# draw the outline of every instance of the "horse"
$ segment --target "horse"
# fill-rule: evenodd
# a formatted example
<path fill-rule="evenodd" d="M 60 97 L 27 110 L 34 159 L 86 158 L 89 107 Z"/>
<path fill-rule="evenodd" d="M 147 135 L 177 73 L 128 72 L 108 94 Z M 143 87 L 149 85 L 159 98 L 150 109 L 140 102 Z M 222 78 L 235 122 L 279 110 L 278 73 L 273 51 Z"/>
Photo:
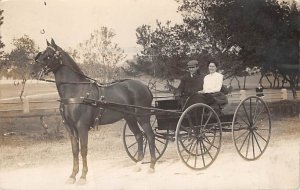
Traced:
<path fill-rule="evenodd" d="M 41 80 L 44 76 L 51 72 L 54 74 L 56 86 L 60 100 L 60 111 L 65 127 L 67 130 L 71 141 L 73 157 L 73 169 L 71 174 L 66 183 L 76 183 L 76 176 L 79 171 L 79 150 L 81 154 L 83 167 L 81 176 L 77 183 L 82 184 L 86 183 L 86 177 L 88 170 L 87 158 L 88 144 L 88 133 L 89 129 L 96 125 L 110 124 L 118 121 L 124 119 L 135 136 L 138 146 L 138 163 L 144 158 L 143 147 L 143 135 L 139 125 L 141 126 L 149 143 L 149 147 L 151 158 L 149 171 L 154 172 L 156 160 L 155 153 L 155 136 L 150 123 L 150 113 L 149 109 L 141 109 L 144 107 L 151 107 L 153 96 L 149 88 L 140 81 L 128 79 L 109 85 L 103 85 L 85 75 L 71 57 L 51 39 L 51 44 L 46 39 L 47 45 L 45 50 L 37 54 L 32 69 L 32 76 Z M 94 106 L 84 101 L 85 98 L 100 100 L 104 100 L 125 105 L 133 105 L 120 110 L 108 107 Z M 132 111 L 133 114 L 129 114 L 123 109 Z"/>

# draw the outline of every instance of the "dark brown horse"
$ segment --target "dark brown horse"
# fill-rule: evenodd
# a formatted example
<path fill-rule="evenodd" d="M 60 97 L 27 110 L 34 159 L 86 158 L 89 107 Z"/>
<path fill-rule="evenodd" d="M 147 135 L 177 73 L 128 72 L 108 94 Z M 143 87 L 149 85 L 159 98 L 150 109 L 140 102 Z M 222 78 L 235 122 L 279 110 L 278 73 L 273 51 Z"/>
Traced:
<path fill-rule="evenodd" d="M 143 142 L 142 133 L 138 125 L 139 124 L 145 133 L 148 140 L 151 157 L 150 171 L 154 171 L 154 167 L 156 162 L 155 151 L 155 137 L 150 124 L 150 115 L 149 110 L 127 107 L 122 107 L 118 112 L 118 107 L 113 109 L 108 106 L 103 108 L 85 102 L 84 99 L 88 98 L 97 100 L 102 99 L 115 103 L 131 105 L 146 107 L 150 107 L 152 102 L 153 97 L 151 92 L 147 86 L 136 80 L 124 80 L 116 84 L 105 86 L 100 85 L 94 80 L 84 75 L 78 66 L 68 54 L 55 44 L 53 38 L 50 44 L 47 40 L 47 48 L 42 52 L 38 53 L 35 59 L 36 63 L 33 66 L 33 75 L 40 78 L 44 75 L 53 72 L 60 100 L 61 115 L 67 130 L 69 133 L 72 146 L 73 158 L 73 170 L 71 176 L 67 182 L 71 183 L 75 183 L 77 174 L 79 171 L 79 150 L 81 154 L 83 165 L 81 178 L 78 183 L 85 183 L 88 170 L 87 161 L 88 139 L 88 130 L 96 124 L 111 124 L 124 118 L 133 133 L 138 143 L 138 160 L 140 161 L 144 158 L 143 149 Z M 94 122 L 97 118 L 98 122 Z"/>

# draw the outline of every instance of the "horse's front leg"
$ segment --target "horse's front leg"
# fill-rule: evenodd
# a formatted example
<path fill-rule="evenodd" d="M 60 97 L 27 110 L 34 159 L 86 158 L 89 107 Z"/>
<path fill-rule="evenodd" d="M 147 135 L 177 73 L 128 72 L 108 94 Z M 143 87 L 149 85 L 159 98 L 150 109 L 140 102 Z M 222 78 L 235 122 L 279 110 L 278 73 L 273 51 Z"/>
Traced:
<path fill-rule="evenodd" d="M 88 170 L 87 160 L 88 144 L 88 129 L 82 129 L 79 131 L 80 143 L 81 153 L 83 165 L 82 172 L 82 174 L 79 181 L 78 180 L 78 184 L 82 185 L 86 183 L 86 177 Z"/>
<path fill-rule="evenodd" d="M 70 137 L 72 147 L 73 159 L 73 169 L 72 173 L 69 178 L 67 182 L 69 184 L 74 184 L 76 180 L 76 176 L 79 171 L 79 142 L 78 137 L 76 137 L 71 134 Z"/>

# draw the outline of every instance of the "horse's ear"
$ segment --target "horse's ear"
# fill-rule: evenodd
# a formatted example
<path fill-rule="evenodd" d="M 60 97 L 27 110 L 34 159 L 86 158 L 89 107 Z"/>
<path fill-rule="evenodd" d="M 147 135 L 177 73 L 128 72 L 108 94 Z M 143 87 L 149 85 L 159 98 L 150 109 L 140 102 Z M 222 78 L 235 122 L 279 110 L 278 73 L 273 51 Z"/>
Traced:
<path fill-rule="evenodd" d="M 55 48 L 57 48 L 57 45 L 56 45 L 54 40 L 53 39 L 52 37 L 51 40 L 51 46 Z"/>
<path fill-rule="evenodd" d="M 47 46 L 51 46 L 51 44 L 47 41 L 49 40 L 46 40 Z"/>

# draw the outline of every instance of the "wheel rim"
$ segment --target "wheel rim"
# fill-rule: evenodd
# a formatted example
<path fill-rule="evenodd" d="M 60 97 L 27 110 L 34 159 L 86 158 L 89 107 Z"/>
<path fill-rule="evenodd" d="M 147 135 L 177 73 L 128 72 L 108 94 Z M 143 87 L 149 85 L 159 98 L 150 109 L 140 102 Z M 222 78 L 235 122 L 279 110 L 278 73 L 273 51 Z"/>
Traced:
<path fill-rule="evenodd" d="M 151 123 L 152 129 L 155 135 L 155 150 L 156 158 L 157 160 L 161 158 L 165 151 L 167 147 L 169 140 L 168 138 L 164 138 L 168 136 L 169 131 L 162 131 L 157 129 L 157 121 L 155 117 L 156 116 L 151 116 Z M 128 155 L 134 162 L 138 162 L 138 144 L 136 140 L 134 135 L 129 128 L 127 123 L 125 123 L 123 130 L 123 145 L 124 143 L 125 150 Z M 145 136 L 145 134 L 142 130 L 140 126 L 139 126 L 141 131 L 142 131 L 143 144 L 143 148 L 144 158 L 149 157 L 150 160 L 150 157 L 148 141 Z"/>
<path fill-rule="evenodd" d="M 268 107 L 264 101 L 260 98 L 255 96 L 250 96 L 245 99 L 240 103 L 236 109 L 233 120 L 232 125 L 232 135 L 234 144 L 237 151 L 241 157 L 247 160 L 255 160 L 259 158 L 265 151 L 267 147 L 270 140 L 271 132 L 271 120 L 270 113 Z"/>
<path fill-rule="evenodd" d="M 199 103 L 200 104 L 195 104 L 187 108 L 182 114 L 178 122 L 175 135 L 177 147 L 177 152 L 180 158 L 184 163 L 188 167 L 195 170 L 200 170 L 208 167 L 214 162 L 216 158 L 219 153 L 221 145 L 222 131 L 220 121 L 218 116 L 212 108 L 205 104 Z"/>

